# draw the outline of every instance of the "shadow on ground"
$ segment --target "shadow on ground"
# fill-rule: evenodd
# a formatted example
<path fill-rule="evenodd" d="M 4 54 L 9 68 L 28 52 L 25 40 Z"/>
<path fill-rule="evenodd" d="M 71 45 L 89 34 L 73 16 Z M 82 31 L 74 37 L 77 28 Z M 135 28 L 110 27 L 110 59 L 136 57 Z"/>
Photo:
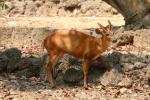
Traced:
<path fill-rule="evenodd" d="M 0 86 L 2 89 L 5 88 L 23 91 L 35 91 L 43 89 L 50 89 L 50 85 L 47 83 L 43 81 L 43 77 L 45 74 L 44 67 L 42 67 L 45 62 L 46 61 L 42 60 L 49 56 L 36 57 L 32 56 L 26 57 L 22 57 L 22 54 L 20 50 L 16 48 L 11 48 L 1 52 L 0 53 L 0 78 L 1 84 Z M 103 65 L 98 65 L 96 61 L 92 61 L 91 68 L 89 74 L 89 84 L 97 85 L 101 84 L 105 86 L 110 85 L 117 86 L 119 82 L 124 78 L 125 72 L 128 72 L 142 68 L 150 63 L 150 56 L 141 57 L 137 57 L 136 55 L 130 53 L 124 54 L 120 52 L 114 51 L 111 53 L 104 54 L 103 53 L 102 58 L 112 66 L 112 68 L 110 71 L 103 69 Z M 58 87 L 69 86 L 81 86 L 83 83 L 82 61 L 78 59 L 68 55 L 65 55 L 58 63 L 56 66 L 56 74 L 57 72 L 56 82 Z"/>

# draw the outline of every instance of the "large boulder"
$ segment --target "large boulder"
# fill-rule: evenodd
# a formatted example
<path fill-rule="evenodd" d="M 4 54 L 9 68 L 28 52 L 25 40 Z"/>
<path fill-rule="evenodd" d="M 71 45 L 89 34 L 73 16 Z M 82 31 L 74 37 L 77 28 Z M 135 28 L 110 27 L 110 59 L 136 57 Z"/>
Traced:
<path fill-rule="evenodd" d="M 42 67 L 42 64 L 41 59 L 34 57 L 28 57 L 24 58 L 17 64 L 18 70 L 15 74 L 19 77 L 24 76 L 29 78 L 30 77 L 39 77 L 40 75 L 40 71 Z"/>
<path fill-rule="evenodd" d="M 16 48 L 11 48 L 9 49 L 8 49 L 3 52 L 2 51 L 2 55 L 3 55 L 7 56 L 4 58 L 7 59 L 8 57 L 7 69 L 6 67 L 8 73 L 15 72 L 13 71 L 17 70 L 17 66 L 16 66 L 18 62 L 19 64 L 19 62 L 21 59 L 22 54 L 20 50 Z M 6 57 L 7 57 L 7 58 L 6 58 Z"/>
<path fill-rule="evenodd" d="M 76 83 L 81 81 L 82 78 L 83 80 L 83 71 L 79 69 L 76 68 L 76 66 L 70 66 L 70 68 L 65 71 L 63 78 L 64 81 L 70 83 Z"/>
<path fill-rule="evenodd" d="M 97 62 L 92 62 L 91 67 L 89 71 L 89 75 L 88 75 L 90 83 L 91 82 L 96 83 L 102 82 L 100 83 L 106 86 L 109 85 L 116 85 L 122 80 L 123 76 L 123 71 L 122 69 L 119 61 L 121 54 L 117 52 L 114 52 L 110 54 L 106 54 L 102 57 L 107 63 L 107 60 L 112 67 L 112 69 L 108 71 L 109 70 L 104 69 L 101 64 L 98 67 L 97 64 L 92 64 Z M 76 58 L 68 55 L 64 56 L 60 61 L 60 62 L 57 67 L 63 74 L 63 80 L 68 83 L 81 83 L 79 82 L 83 81 L 83 73 L 82 64 L 82 60 Z"/>

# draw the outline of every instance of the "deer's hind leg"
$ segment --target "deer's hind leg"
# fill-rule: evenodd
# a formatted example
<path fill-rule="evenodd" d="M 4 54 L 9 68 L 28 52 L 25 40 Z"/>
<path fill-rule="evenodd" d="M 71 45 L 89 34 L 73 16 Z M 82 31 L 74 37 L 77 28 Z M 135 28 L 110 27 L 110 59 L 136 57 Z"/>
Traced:
<path fill-rule="evenodd" d="M 54 68 L 59 59 L 61 58 L 62 54 L 59 52 L 55 50 L 52 50 L 48 52 L 49 54 L 49 58 L 47 68 L 47 74 L 45 78 L 50 84 L 51 82 L 52 87 L 56 86 L 55 85 L 54 76 L 55 72 L 54 74 Z"/>

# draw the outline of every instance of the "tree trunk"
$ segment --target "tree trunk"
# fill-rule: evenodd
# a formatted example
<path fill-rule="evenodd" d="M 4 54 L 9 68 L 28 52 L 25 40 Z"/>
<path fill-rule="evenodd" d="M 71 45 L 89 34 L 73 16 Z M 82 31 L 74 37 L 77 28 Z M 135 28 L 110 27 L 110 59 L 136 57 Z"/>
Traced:
<path fill-rule="evenodd" d="M 150 28 L 150 0 L 102 0 L 104 1 L 116 9 L 123 15 L 125 20 L 125 24 L 126 26 L 130 26 L 131 28 L 131 26 L 135 28 L 135 27 L 138 28 Z"/>

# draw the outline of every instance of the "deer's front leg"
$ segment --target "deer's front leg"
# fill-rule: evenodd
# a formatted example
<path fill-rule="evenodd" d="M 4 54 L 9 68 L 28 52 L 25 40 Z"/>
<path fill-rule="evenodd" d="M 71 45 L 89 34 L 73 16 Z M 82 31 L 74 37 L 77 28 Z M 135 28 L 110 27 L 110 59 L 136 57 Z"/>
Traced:
<path fill-rule="evenodd" d="M 83 67 L 84 77 L 84 87 L 87 88 L 88 86 L 87 82 L 88 80 L 88 76 L 90 64 L 91 61 L 86 59 L 85 59 L 83 63 Z"/>
<path fill-rule="evenodd" d="M 45 79 L 46 80 L 50 83 L 53 88 L 55 85 L 52 73 L 53 73 L 53 70 L 51 61 L 50 60 L 47 66 L 47 71 Z"/>

